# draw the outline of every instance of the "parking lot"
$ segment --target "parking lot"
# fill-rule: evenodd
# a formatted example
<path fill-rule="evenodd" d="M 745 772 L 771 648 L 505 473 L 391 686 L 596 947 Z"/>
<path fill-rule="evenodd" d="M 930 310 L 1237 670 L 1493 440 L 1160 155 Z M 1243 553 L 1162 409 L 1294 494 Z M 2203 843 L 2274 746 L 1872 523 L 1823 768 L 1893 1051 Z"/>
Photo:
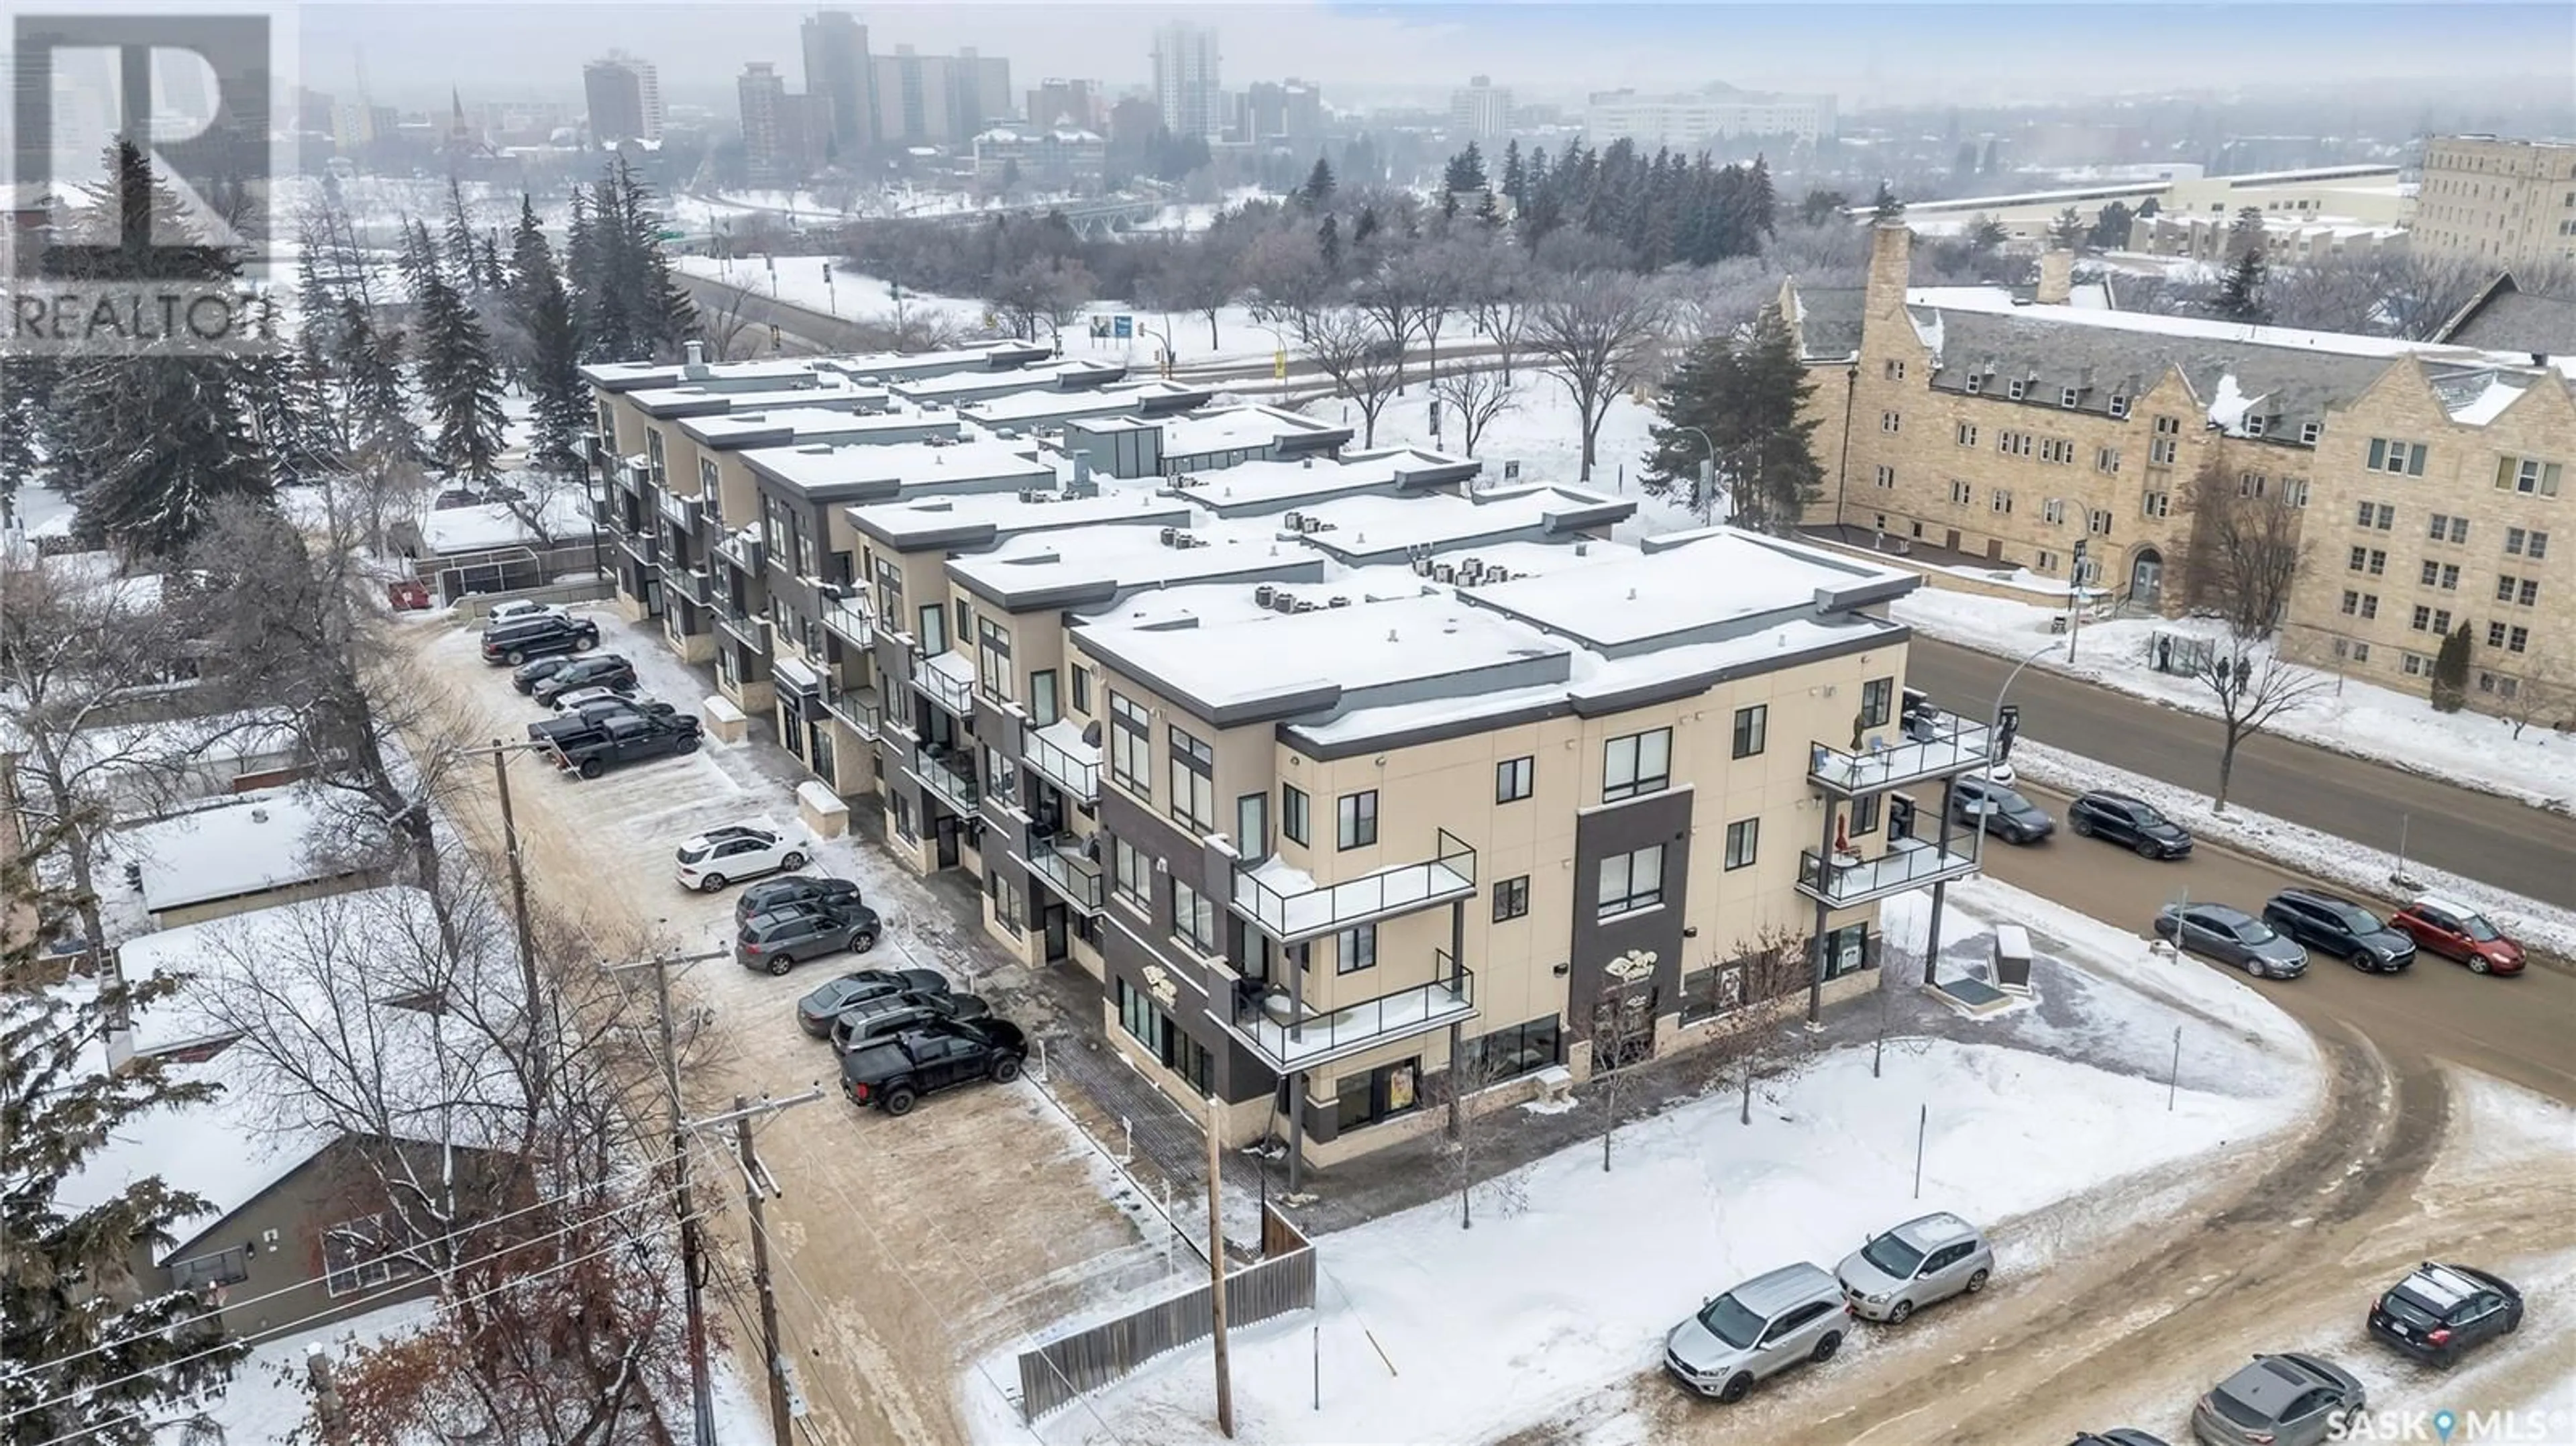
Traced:
<path fill-rule="evenodd" d="M 796 998 L 846 968 L 934 967 L 1011 1018 L 1031 997 L 1026 970 L 988 946 L 927 887 L 855 839 L 818 843 L 815 868 L 859 881 L 886 934 L 872 954 L 805 963 L 783 978 L 744 970 L 725 957 L 673 974 L 674 1002 L 687 1044 L 689 1109 L 700 1116 L 730 1109 L 734 1094 L 788 1098 L 819 1084 L 824 1098 L 776 1114 L 759 1131 L 758 1150 L 785 1193 L 767 1206 L 780 1309 L 813 1440 L 964 1440 L 955 1382 L 970 1361 L 1082 1308 L 1105 1292 L 1152 1282 L 1166 1271 L 1161 1237 L 1148 1242 L 1128 1213 L 1140 1206 L 1116 1169 L 1033 1083 L 981 1084 L 933 1095 L 902 1120 L 858 1109 L 841 1096 L 831 1048 L 803 1034 L 791 1014 Z M 532 891 L 584 924 L 605 959 L 627 950 L 682 957 L 727 947 L 733 894 L 692 894 L 673 878 L 678 841 L 718 824 L 759 820 L 795 827 L 792 759 L 759 743 L 728 745 L 709 737 L 697 753 L 627 766 L 585 783 L 560 773 L 541 755 L 515 756 L 510 789 Z M 483 665 L 471 630 L 423 621 L 412 635 L 425 684 L 449 692 L 477 735 L 516 742 L 546 710 L 512 690 L 507 669 Z M 710 1308 L 758 1390 L 756 1318 L 741 1235 L 743 1174 L 730 1163 L 730 1128 L 697 1150 L 701 1207 L 714 1215 L 724 1302 Z M 633 661 L 644 691 L 693 712 L 709 690 L 649 633 L 598 610 L 604 647 Z M 492 785 L 487 772 L 453 805 L 472 831 L 492 830 Z M 969 1389 L 1015 1389 L 1015 1382 L 975 1382 Z"/>

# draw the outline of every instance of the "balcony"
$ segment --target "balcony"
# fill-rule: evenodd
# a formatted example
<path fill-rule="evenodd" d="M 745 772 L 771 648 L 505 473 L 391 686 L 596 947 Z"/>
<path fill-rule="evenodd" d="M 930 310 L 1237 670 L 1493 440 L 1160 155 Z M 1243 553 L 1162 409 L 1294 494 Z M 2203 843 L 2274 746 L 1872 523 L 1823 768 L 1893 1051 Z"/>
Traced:
<path fill-rule="evenodd" d="M 767 653 L 769 645 L 767 620 L 753 615 L 727 598 L 719 598 L 713 605 L 718 628 L 755 652 Z"/>
<path fill-rule="evenodd" d="M 1307 939 L 1373 919 L 1412 912 L 1469 897 L 1476 892 L 1476 852 L 1445 830 L 1437 831 L 1433 860 L 1397 866 L 1328 886 L 1274 858 L 1258 866 L 1235 866 L 1232 907 L 1280 943 Z"/>
<path fill-rule="evenodd" d="M 912 759 L 912 772 L 929 791 L 961 815 L 974 812 L 981 793 L 971 759 L 961 752 L 937 749 L 927 743 L 915 746 Z"/>
<path fill-rule="evenodd" d="M 1435 950 L 1433 963 L 1440 978 L 1326 1012 L 1308 1009 L 1302 1018 L 1292 1016 L 1292 1005 L 1284 990 L 1264 991 L 1256 981 L 1240 984 L 1227 1029 L 1277 1073 L 1305 1070 L 1391 1042 L 1426 1034 L 1474 1016 L 1473 972 L 1457 965 L 1445 950 Z"/>
<path fill-rule="evenodd" d="M 647 528 L 631 531 L 618 531 L 617 536 L 618 547 L 640 565 L 648 569 L 656 568 L 660 560 L 660 542 L 657 534 Z"/>
<path fill-rule="evenodd" d="M 675 583 L 679 592 L 690 601 L 703 608 L 712 608 L 715 604 L 716 594 L 711 575 L 707 569 L 701 567 L 680 572 L 668 580 Z"/>
<path fill-rule="evenodd" d="M 1904 741 L 1858 753 L 1834 748 L 1821 742 L 1811 745 L 1809 779 L 1816 788 L 1839 797 L 1864 796 L 1928 779 L 1936 779 L 1991 766 L 1992 728 L 1944 714 L 1932 716 Z"/>
<path fill-rule="evenodd" d="M 851 644 L 863 649 L 873 646 L 874 633 L 871 609 L 863 595 L 853 592 L 836 597 L 827 592 L 822 597 L 822 611 L 820 620 L 824 627 Z"/>
<path fill-rule="evenodd" d="M 973 715 L 974 680 L 972 663 L 962 653 L 952 650 L 922 660 L 911 682 L 936 704 L 962 720 L 971 722 Z"/>
<path fill-rule="evenodd" d="M 1836 909 L 1865 904 L 1919 887 L 1975 874 L 1979 863 L 1972 854 L 1947 852 L 1922 839 L 1893 839 L 1884 853 L 1871 860 L 1848 855 L 1825 861 L 1813 850 L 1801 851 L 1798 890 Z M 1974 835 L 1960 839 L 1966 845 Z"/>
<path fill-rule="evenodd" d="M 1065 898 L 1072 905 L 1090 915 L 1101 912 L 1104 900 L 1104 875 L 1099 861 L 1084 852 L 1082 839 L 1070 833 L 1044 836 L 1032 830 L 1026 840 L 1023 861 L 1032 873 Z"/>
<path fill-rule="evenodd" d="M 758 577 L 766 563 L 766 544 L 754 529 L 747 528 L 726 534 L 716 544 L 714 550 L 716 556 L 723 559 L 749 576 Z"/>
<path fill-rule="evenodd" d="M 832 682 L 827 674 L 823 699 L 826 710 L 861 736 L 872 739 L 879 736 L 882 708 L 877 690 L 865 687 L 844 687 Z"/>
<path fill-rule="evenodd" d="M 1022 759 L 1032 769 L 1081 804 L 1098 802 L 1099 747 L 1084 740 L 1082 730 L 1064 718 L 1042 728 L 1024 731 Z"/>
<path fill-rule="evenodd" d="M 697 531 L 702 514 L 700 501 L 693 497 L 684 497 L 664 489 L 656 489 L 656 504 L 663 516 L 679 531 L 692 534 Z"/>

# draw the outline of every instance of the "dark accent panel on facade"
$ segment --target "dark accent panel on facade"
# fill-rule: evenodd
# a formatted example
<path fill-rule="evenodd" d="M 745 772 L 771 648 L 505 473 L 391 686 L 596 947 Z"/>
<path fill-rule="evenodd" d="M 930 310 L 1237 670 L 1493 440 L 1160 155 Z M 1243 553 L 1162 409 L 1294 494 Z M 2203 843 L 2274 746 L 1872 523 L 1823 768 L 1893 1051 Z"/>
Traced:
<path fill-rule="evenodd" d="M 1108 978 L 1125 980 L 1130 988 L 1151 994 L 1147 981 L 1148 966 L 1156 966 L 1179 983 L 1173 1003 L 1166 1011 L 1186 1034 L 1212 1054 L 1217 1095 L 1231 1106 L 1274 1094 L 1278 1078 L 1209 1016 L 1209 1007 L 1231 1007 L 1223 998 L 1212 1001 L 1199 988 L 1205 981 L 1195 968 L 1183 967 L 1140 944 L 1130 931 L 1135 928 L 1132 917 L 1121 913 L 1102 929 L 1102 951 Z M 1168 915 L 1168 886 L 1158 886 L 1156 930 Z M 1106 999 L 1115 1000 L 1114 985 L 1104 990 Z M 1123 1027 L 1113 1021 L 1107 1026 L 1115 1031 Z"/>
<path fill-rule="evenodd" d="M 1604 965 L 1636 949 L 1656 955 L 1655 987 L 1659 992 L 1658 1012 L 1679 999 L 1694 793 L 1685 787 L 1577 815 L 1567 1017 L 1569 1030 L 1576 1038 L 1589 1036 L 1593 1009 L 1605 983 Z M 1603 921 L 1597 916 L 1601 862 L 1657 843 L 1664 846 L 1661 905 Z"/>

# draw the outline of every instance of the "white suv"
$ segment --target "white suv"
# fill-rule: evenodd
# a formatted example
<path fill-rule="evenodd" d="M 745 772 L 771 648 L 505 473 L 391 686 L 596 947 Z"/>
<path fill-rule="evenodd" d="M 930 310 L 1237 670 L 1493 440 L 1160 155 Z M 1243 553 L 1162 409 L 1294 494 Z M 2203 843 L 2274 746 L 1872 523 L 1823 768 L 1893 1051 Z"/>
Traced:
<path fill-rule="evenodd" d="M 746 824 L 721 827 L 685 840 L 679 849 L 677 877 L 684 887 L 711 893 L 746 879 L 803 868 L 810 858 L 805 845 L 768 826 Z"/>

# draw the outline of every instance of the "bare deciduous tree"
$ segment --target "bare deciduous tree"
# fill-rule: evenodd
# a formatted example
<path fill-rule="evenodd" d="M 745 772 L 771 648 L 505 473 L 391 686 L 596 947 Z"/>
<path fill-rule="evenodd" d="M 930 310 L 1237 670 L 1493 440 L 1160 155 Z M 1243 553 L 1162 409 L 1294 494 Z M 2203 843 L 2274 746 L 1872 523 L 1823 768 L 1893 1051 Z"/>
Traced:
<path fill-rule="evenodd" d="M 2308 706 L 2331 685 L 2326 678 L 2281 660 L 2268 650 L 2257 651 L 2247 639 L 2237 638 L 2231 646 L 2213 650 L 2190 674 L 2216 702 L 2224 733 L 2213 812 L 2224 815 L 2236 757 L 2241 742 L 2264 731 L 2279 716 Z"/>
<path fill-rule="evenodd" d="M 1476 264 L 1467 276 L 1466 309 L 1471 327 L 1494 348 L 1505 383 L 1512 383 L 1515 363 L 1524 346 L 1527 304 L 1533 281 L 1526 251 L 1507 237 L 1497 237 L 1484 243 L 1476 252 Z"/>
<path fill-rule="evenodd" d="M 1363 419 L 1363 447 L 1374 446 L 1374 427 L 1401 387 L 1402 346 L 1400 340 L 1390 337 L 1376 317 L 1353 309 L 1321 313 L 1306 330 L 1305 349 L 1319 371 L 1334 383 L 1335 394 L 1357 403 Z"/>
<path fill-rule="evenodd" d="M 1460 454 L 1473 457 L 1486 430 L 1497 417 L 1517 404 L 1517 388 L 1504 372 L 1495 369 L 1458 366 L 1432 380 L 1431 390 L 1435 400 L 1449 407 L 1459 420 Z"/>
<path fill-rule="evenodd" d="M 2304 553 L 2301 537 L 2302 512 L 2261 473 L 2231 474 L 2214 455 L 2192 476 L 2181 505 L 2189 524 L 2180 575 L 2182 596 L 2192 609 L 2225 618 L 2234 637 L 2248 641 L 2269 636 L 2285 613 Z"/>
<path fill-rule="evenodd" d="M 2520 741 L 2526 728 L 2536 723 L 2562 733 L 2576 732 L 2576 642 L 2558 634 L 2534 639 L 2535 652 L 2514 665 L 2519 671 L 2510 681 L 2509 693 L 2500 685 L 2495 695 L 2498 715 L 2508 723 L 2514 739 Z"/>
<path fill-rule="evenodd" d="M 1717 1063 L 1720 1077 L 1732 1077 L 1739 1087 L 1740 1123 L 1748 1125 L 1756 1083 L 1765 1079 L 1784 1081 L 1806 1067 L 1821 1052 L 1821 1037 L 1805 1028 L 1795 1009 L 1809 983 L 1813 966 L 1808 941 L 1795 931 L 1775 926 L 1757 933 L 1731 962 L 1715 963 L 1718 1014 L 1708 1027 L 1704 1048 Z"/>
<path fill-rule="evenodd" d="M 709 362 L 727 362 L 747 359 L 754 354 L 754 346 L 748 335 L 752 324 L 745 310 L 750 292 L 737 288 L 717 287 L 713 299 L 700 292 L 699 337 L 704 343 L 706 357 Z"/>
<path fill-rule="evenodd" d="M 1603 268 L 1561 278 L 1545 287 L 1530 307 L 1528 321 L 1529 352 L 1550 364 L 1578 410 L 1581 435 L 1581 480 L 1590 481 L 1596 464 L 1599 429 L 1617 395 L 1649 377 L 1659 363 L 1667 307 L 1662 291 L 1649 280 Z"/>
<path fill-rule="evenodd" d="M 1236 277 L 1256 320 L 1282 327 L 1304 344 L 1333 294 L 1333 280 L 1313 235 L 1303 230 L 1280 230 L 1261 235 L 1247 245 L 1238 261 Z"/>
<path fill-rule="evenodd" d="M 1445 1153 L 1457 1180 L 1463 1229 L 1473 1228 L 1473 1194 L 1482 1183 L 1487 1166 L 1485 1156 L 1494 1113 L 1503 1107 L 1502 1096 L 1492 1088 L 1511 1076 L 1506 1071 L 1507 1062 L 1480 1040 L 1469 1040 L 1453 1055 L 1449 1069 L 1443 1074 L 1441 1087 L 1451 1107 L 1451 1121 Z"/>
<path fill-rule="evenodd" d="M 986 298 L 1012 330 L 1014 336 L 1031 341 L 1040 340 L 1039 325 L 1045 324 L 1048 337 L 1060 345 L 1062 328 L 1079 316 L 1096 292 L 1091 272 L 1078 261 L 1034 258 L 997 280 Z"/>
<path fill-rule="evenodd" d="M 1589 1082 L 1602 1116 L 1603 1172 L 1611 1170 L 1613 1141 L 1621 1116 L 1625 1087 L 1633 1077 L 1630 1067 L 1650 1056 L 1654 1044 L 1655 992 L 1651 982 L 1653 957 L 1632 954 L 1612 963 L 1590 1012 L 1591 1069 Z M 1636 977 L 1623 979 L 1617 971 L 1623 965 L 1635 967 Z"/>

